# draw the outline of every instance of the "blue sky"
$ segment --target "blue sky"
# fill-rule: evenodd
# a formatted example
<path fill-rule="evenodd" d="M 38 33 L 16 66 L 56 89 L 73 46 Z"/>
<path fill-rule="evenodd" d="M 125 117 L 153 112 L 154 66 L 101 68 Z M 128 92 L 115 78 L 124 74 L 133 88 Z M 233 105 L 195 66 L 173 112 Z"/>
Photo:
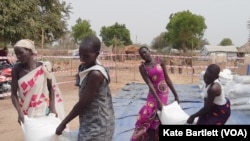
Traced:
<path fill-rule="evenodd" d="M 211 45 L 218 45 L 223 38 L 230 38 L 235 46 L 241 46 L 247 42 L 250 33 L 246 23 L 250 20 L 250 0 L 64 0 L 73 7 L 72 12 L 68 21 L 68 26 L 71 30 L 71 26 L 75 25 L 77 19 L 79 18 L 90 21 L 91 27 L 99 36 L 100 30 L 102 26 L 110 26 L 117 22 L 120 24 L 125 24 L 131 35 L 131 40 L 135 43 L 147 44 L 150 45 L 153 39 L 162 32 L 166 31 L 166 26 L 169 21 L 169 14 L 187 10 L 189 10 L 194 14 L 199 15 L 204 17 L 207 28 L 205 32 L 204 38 L 208 40 Z"/>

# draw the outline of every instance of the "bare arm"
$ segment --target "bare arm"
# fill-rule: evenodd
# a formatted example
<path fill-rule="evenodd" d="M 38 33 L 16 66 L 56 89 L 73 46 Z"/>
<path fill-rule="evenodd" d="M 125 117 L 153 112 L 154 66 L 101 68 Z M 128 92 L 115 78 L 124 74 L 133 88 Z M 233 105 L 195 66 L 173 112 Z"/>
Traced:
<path fill-rule="evenodd" d="M 20 71 L 18 69 L 19 67 L 17 63 L 12 69 L 12 74 L 11 72 L 12 77 L 11 86 L 11 95 L 12 103 L 16 109 L 18 114 L 18 123 L 21 124 L 21 122 L 24 122 L 24 116 L 22 110 L 21 112 L 21 108 L 19 104 L 19 99 L 17 94 L 18 84 L 18 73 L 16 72 Z"/>
<path fill-rule="evenodd" d="M 144 68 L 142 64 L 139 68 L 140 73 L 143 79 L 148 86 L 150 90 L 153 94 L 156 99 L 157 99 L 158 107 L 160 110 L 162 109 L 163 105 L 161 101 L 158 96 L 157 97 L 156 91 L 151 81 L 146 73 L 145 69 Z"/>
<path fill-rule="evenodd" d="M 74 106 L 70 112 L 57 128 L 56 133 L 56 134 L 60 135 L 65 128 L 67 124 L 77 116 L 83 113 L 84 109 L 86 109 L 94 99 L 96 97 L 97 93 L 96 89 L 97 90 L 98 90 L 100 86 L 104 79 L 104 76 L 98 71 L 91 71 L 88 77 L 88 81 L 86 87 L 81 92 L 82 94 L 78 101 Z"/>
<path fill-rule="evenodd" d="M 49 94 L 49 98 L 50 102 L 49 100 L 50 113 L 55 113 L 57 115 L 56 109 L 55 106 L 55 95 L 54 90 L 52 84 L 52 79 L 47 79 L 47 82 Z"/>
<path fill-rule="evenodd" d="M 179 98 L 177 93 L 169 76 L 167 72 L 167 70 L 166 66 L 165 61 L 164 62 L 161 58 L 161 66 L 163 69 L 166 82 L 168 86 L 172 92 L 175 98 L 175 102 L 176 100 L 179 104 Z"/>
<path fill-rule="evenodd" d="M 193 124 L 194 118 L 195 118 L 199 116 L 207 113 L 212 107 L 214 103 L 213 102 L 216 96 L 219 96 L 221 93 L 221 86 L 217 83 L 215 83 L 211 85 L 207 92 L 208 93 L 208 97 L 206 98 L 205 98 L 204 102 L 204 106 L 197 112 L 195 114 L 191 115 L 187 122 L 191 124 L 192 122 Z"/>

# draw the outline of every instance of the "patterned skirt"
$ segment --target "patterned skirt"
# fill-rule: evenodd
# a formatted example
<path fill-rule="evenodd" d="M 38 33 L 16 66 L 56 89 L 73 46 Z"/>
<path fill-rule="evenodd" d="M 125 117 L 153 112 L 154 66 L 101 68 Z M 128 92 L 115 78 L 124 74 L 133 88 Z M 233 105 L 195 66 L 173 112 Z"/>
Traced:
<path fill-rule="evenodd" d="M 197 120 L 197 125 L 224 125 L 230 116 L 231 114 L 230 101 L 228 98 L 226 104 L 222 105 L 214 105 L 210 111 L 210 112 L 199 117 L 198 122 Z"/>

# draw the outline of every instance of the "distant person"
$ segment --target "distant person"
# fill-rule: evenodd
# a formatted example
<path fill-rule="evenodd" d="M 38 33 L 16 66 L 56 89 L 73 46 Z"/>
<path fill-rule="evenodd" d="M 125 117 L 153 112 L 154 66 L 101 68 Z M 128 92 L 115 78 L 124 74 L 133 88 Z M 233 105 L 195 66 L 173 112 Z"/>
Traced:
<path fill-rule="evenodd" d="M 9 48 L 5 47 L 4 48 L 0 50 L 0 62 L 4 61 L 5 62 L 10 66 L 8 67 L 12 67 L 12 64 L 9 58 L 8 57 L 8 52 L 9 54 L 8 49 Z"/>
<path fill-rule="evenodd" d="M 37 53 L 35 49 L 34 42 L 28 39 L 22 39 L 17 42 L 14 46 L 14 51 L 16 56 L 19 62 L 13 65 L 12 71 L 11 92 L 11 96 L 12 102 L 17 111 L 18 115 L 18 121 L 20 124 L 25 122 L 23 117 L 26 115 L 30 118 L 37 118 L 46 116 L 50 113 L 56 114 L 60 119 L 64 119 L 64 110 L 63 103 L 60 90 L 56 83 L 55 77 L 51 71 L 51 66 L 49 62 L 39 62 L 34 59 L 34 57 Z"/>
<path fill-rule="evenodd" d="M 139 70 L 142 77 L 146 84 L 148 85 L 149 89 L 146 104 L 140 109 L 137 121 L 136 120 L 134 132 L 131 138 L 131 141 L 158 141 L 159 139 L 159 129 L 160 121 L 157 115 L 157 110 L 159 109 L 161 110 L 163 105 L 161 104 L 167 105 L 168 101 L 169 93 L 169 87 L 172 92 L 174 96 L 174 98 L 179 104 L 179 99 L 175 89 L 174 88 L 170 78 L 168 75 L 165 62 L 159 57 L 157 57 L 153 58 L 150 53 L 151 53 L 149 49 L 145 46 L 139 47 L 139 51 L 140 57 L 145 61 L 139 66 Z M 157 94 L 159 98 L 159 101 L 155 99 Z"/>
<path fill-rule="evenodd" d="M 97 58 L 99 54 L 101 45 L 100 41 L 97 37 L 93 36 L 87 36 L 81 43 L 79 49 L 80 60 L 84 65 L 83 71 L 79 72 L 79 79 L 80 77 L 79 86 L 80 84 L 79 91 L 79 99 L 73 107 L 73 108 L 66 117 L 56 129 L 56 134 L 61 135 L 66 126 L 70 121 L 79 116 L 79 124 L 80 124 L 78 137 L 78 141 L 112 141 L 114 132 L 115 124 L 114 107 L 113 109 L 112 97 L 109 85 L 110 81 L 109 74 L 105 67 L 99 64 Z"/>
<path fill-rule="evenodd" d="M 4 48 L 0 50 L 0 56 L 8 56 L 8 49 L 9 48 L 5 47 Z"/>
<path fill-rule="evenodd" d="M 225 96 L 224 92 L 223 87 L 219 80 L 220 67 L 218 65 L 214 64 L 210 64 L 207 68 L 204 77 L 205 86 L 203 91 L 204 95 L 204 105 L 199 111 L 192 115 L 191 115 L 187 121 L 187 123 L 191 124 L 193 123 L 195 118 L 198 117 L 197 125 L 224 125 L 230 117 L 231 111 L 230 107 L 231 107 L 229 99 Z"/>

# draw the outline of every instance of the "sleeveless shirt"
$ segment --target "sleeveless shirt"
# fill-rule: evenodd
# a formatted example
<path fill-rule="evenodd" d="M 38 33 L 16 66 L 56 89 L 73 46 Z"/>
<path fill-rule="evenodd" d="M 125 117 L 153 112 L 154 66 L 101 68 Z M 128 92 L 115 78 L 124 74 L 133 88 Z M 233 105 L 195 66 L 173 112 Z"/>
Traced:
<path fill-rule="evenodd" d="M 224 105 L 226 102 L 226 98 L 224 92 L 223 87 L 219 80 L 217 78 L 214 82 L 218 83 L 221 87 L 221 94 L 220 95 L 215 97 L 214 102 L 215 104 L 220 105 Z M 207 99 L 208 95 L 207 92 L 208 90 L 211 86 L 211 84 L 208 85 L 208 86 L 203 89 L 204 97 L 206 97 Z"/>
<path fill-rule="evenodd" d="M 83 114 L 79 114 L 80 126 L 78 138 L 79 141 L 111 141 L 114 133 L 114 123 L 115 119 L 111 92 L 109 86 L 109 80 L 105 79 L 104 80 L 99 89 L 96 90 L 96 95 L 94 99 L 90 104 L 89 106 L 85 108 Z M 87 83 L 88 77 L 87 75 L 82 82 L 79 91 L 79 96 L 83 96 L 84 97 L 81 92 L 85 87 Z M 108 72 L 107 73 L 109 76 Z"/>

